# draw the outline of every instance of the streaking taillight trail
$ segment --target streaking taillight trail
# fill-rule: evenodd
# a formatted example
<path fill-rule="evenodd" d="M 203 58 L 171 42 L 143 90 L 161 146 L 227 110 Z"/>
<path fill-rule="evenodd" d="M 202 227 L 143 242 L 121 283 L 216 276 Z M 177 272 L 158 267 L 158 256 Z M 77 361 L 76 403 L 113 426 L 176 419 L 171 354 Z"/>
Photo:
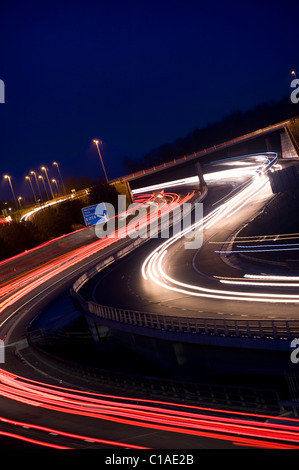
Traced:
<path fill-rule="evenodd" d="M 299 449 L 299 419 L 233 411 L 174 403 L 169 401 L 159 401 L 88 392 L 54 385 L 29 379 L 2 369 L 0 371 L 0 393 L 3 398 L 32 406 L 35 410 L 42 409 L 46 412 L 58 412 L 67 417 L 73 416 L 108 422 L 123 426 L 133 426 L 141 429 L 156 430 L 201 438 L 226 441 L 233 445 L 266 448 Z M 39 288 L 89 257 L 98 253 L 121 238 L 123 234 L 115 232 L 114 236 L 102 239 L 58 257 L 0 286 L 0 312 L 4 312 L 8 307 L 23 299 L 26 295 L 38 292 Z M 0 417 L 0 421 L 4 424 L 26 427 L 42 434 L 42 439 L 27 438 L 20 432 L 1 431 L 0 434 L 16 439 L 22 439 L 36 445 L 60 448 L 69 448 L 69 444 L 65 446 L 53 443 L 53 435 L 57 434 L 60 438 L 71 439 L 76 447 L 75 441 L 91 441 L 101 446 L 111 446 L 140 449 L 145 448 L 131 443 L 107 439 L 103 436 L 69 432 L 44 425 Z M 175 193 L 164 193 L 166 201 L 161 208 L 162 212 L 170 210 L 173 202 L 185 203 L 195 195 L 191 192 L 183 198 Z M 161 269 L 161 262 L 155 258 L 152 264 L 153 276 Z M 148 214 L 139 220 L 140 225 L 146 227 L 149 221 Z M 147 195 L 145 199 L 138 198 L 138 202 L 152 202 L 152 195 Z M 213 214 L 221 217 L 226 213 L 223 207 Z M 45 437 L 45 433 L 51 433 L 51 442 Z M 210 218 L 206 221 L 211 225 L 214 219 Z M 242 200 L 238 199 L 238 205 L 243 204 Z M 263 188 L 262 183 L 257 189 Z M 101 433 L 100 425 L 97 432 Z"/>
<path fill-rule="evenodd" d="M 274 448 L 299 448 L 299 436 L 298 419 L 282 417 L 274 417 L 270 415 L 229 411 L 189 405 L 184 405 L 168 402 L 115 396 L 79 391 L 69 388 L 61 387 L 28 380 L 13 374 L 4 371 L 0 375 L 0 390 L 2 396 L 34 406 L 64 413 L 82 416 L 109 421 L 123 425 L 136 426 L 142 428 L 152 429 L 214 439 L 219 439 L 253 447 Z M 57 434 L 76 439 L 91 440 L 108 445 L 116 445 L 114 441 L 71 433 L 65 433 L 55 430 Z M 26 424 L 28 426 L 42 430 L 48 430 L 48 427 Z M 119 447 L 126 446 L 131 448 L 131 444 L 119 443 Z M 141 448 L 141 446 L 134 446 L 134 448 Z M 6 418 L 0 418 L 5 422 Z"/>

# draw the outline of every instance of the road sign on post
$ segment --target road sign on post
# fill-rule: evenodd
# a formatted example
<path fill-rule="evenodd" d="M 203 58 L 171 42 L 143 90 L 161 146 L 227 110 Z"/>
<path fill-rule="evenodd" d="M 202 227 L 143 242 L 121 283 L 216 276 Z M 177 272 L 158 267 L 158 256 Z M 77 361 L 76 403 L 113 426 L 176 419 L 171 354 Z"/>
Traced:
<path fill-rule="evenodd" d="M 100 203 L 94 205 L 83 208 L 82 207 L 82 211 L 86 227 L 87 226 L 96 225 L 96 224 L 105 222 L 109 219 L 105 203 Z"/>

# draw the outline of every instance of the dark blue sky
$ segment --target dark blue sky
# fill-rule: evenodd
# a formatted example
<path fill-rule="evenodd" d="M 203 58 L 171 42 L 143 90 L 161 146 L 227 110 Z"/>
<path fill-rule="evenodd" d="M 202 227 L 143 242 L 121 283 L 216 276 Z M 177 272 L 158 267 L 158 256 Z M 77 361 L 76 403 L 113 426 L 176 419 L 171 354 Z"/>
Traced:
<path fill-rule="evenodd" d="M 0 19 L 0 79 L 4 80 L 6 88 L 6 104 L 0 104 L 0 199 L 7 196 L 7 181 L 2 181 L 2 174 L 9 173 L 14 179 L 18 195 L 25 191 L 24 176 L 44 164 L 51 166 L 53 160 L 59 161 L 65 178 L 72 173 L 102 177 L 100 162 L 92 139 L 99 136 L 103 141 L 102 153 L 109 177 L 123 175 L 122 160 L 124 156 L 139 157 L 158 146 L 184 136 L 196 128 L 218 120 L 236 109 L 248 109 L 263 101 L 280 99 L 290 93 L 291 69 L 299 70 L 298 45 L 298 15 L 294 2 L 246 1 L 212 1 L 203 3 L 199 1 L 101 1 L 67 2 L 62 0 L 58 3 L 30 2 L 5 2 L 1 4 Z"/>

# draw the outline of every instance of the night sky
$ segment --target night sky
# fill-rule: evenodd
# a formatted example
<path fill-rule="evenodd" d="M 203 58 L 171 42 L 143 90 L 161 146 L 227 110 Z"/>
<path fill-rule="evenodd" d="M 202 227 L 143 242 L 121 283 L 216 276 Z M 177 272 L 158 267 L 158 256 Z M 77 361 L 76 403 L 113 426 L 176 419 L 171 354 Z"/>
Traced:
<path fill-rule="evenodd" d="M 57 176 L 52 165 L 53 160 L 59 161 L 64 179 L 73 174 L 103 177 L 96 148 L 92 141 L 95 137 L 102 139 L 102 154 L 109 178 L 124 175 L 123 156 L 140 157 L 159 145 L 173 141 L 206 124 L 217 121 L 236 109 L 247 110 L 264 101 L 277 100 L 290 94 L 291 70 L 296 70 L 299 77 L 298 36 L 298 13 L 293 1 L 234 1 L 196 1 L 99 1 L 62 2 L 2 2 L 0 9 L 0 79 L 4 80 L 6 89 L 6 104 L 0 104 L 0 199 L 10 196 L 7 182 L 1 175 L 11 174 L 17 195 L 26 194 L 25 175 L 45 164 L 50 168 L 52 178 Z"/>

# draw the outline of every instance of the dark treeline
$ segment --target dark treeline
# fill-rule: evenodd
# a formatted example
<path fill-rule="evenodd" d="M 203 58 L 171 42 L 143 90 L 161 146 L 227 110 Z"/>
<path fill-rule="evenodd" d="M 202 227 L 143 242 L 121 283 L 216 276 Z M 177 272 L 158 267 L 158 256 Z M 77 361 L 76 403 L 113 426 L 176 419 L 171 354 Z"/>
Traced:
<path fill-rule="evenodd" d="M 95 184 L 90 188 L 90 192 L 86 196 L 79 199 L 69 200 L 64 202 L 44 209 L 38 212 L 31 221 L 23 222 L 14 221 L 0 228 L 0 260 L 5 259 L 38 245 L 46 241 L 71 232 L 85 226 L 81 208 L 102 202 L 108 202 L 117 207 L 117 198 L 118 194 L 115 188 L 100 182 Z M 76 189 L 83 189 L 78 183 Z"/>
<path fill-rule="evenodd" d="M 125 168 L 128 173 L 133 172 L 167 162 L 179 157 L 190 154 L 221 143 L 286 119 L 293 117 L 297 114 L 296 107 L 291 101 L 289 96 L 277 101 L 272 101 L 261 104 L 250 110 L 244 111 L 235 111 L 217 122 L 206 125 L 204 128 L 196 129 L 184 138 L 178 138 L 175 142 L 165 144 L 153 150 L 138 160 L 135 160 L 129 157 L 125 157 Z"/>

